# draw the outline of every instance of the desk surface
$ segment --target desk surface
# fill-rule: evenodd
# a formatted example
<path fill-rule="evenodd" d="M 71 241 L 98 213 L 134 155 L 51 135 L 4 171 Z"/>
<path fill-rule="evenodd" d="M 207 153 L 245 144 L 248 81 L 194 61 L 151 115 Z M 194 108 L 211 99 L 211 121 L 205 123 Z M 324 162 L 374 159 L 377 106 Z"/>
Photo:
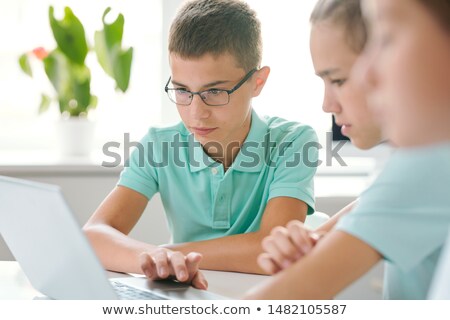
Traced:
<path fill-rule="evenodd" d="M 17 262 L 13 261 L 0 261 L 0 300 L 27 300 L 42 296 L 42 294 L 33 288 Z M 249 289 L 262 281 L 268 277 L 259 275 L 215 271 L 203 270 L 209 284 L 209 291 L 225 296 L 233 298 L 240 298 Z M 128 275 L 113 272 L 109 272 L 109 277 L 127 277 Z"/>

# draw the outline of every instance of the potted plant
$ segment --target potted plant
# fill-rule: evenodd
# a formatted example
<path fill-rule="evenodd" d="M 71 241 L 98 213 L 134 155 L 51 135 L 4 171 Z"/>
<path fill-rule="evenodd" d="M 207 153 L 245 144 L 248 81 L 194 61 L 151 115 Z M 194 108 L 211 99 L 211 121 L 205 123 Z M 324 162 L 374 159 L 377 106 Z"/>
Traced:
<path fill-rule="evenodd" d="M 55 49 L 47 50 L 43 48 L 37 48 L 20 56 L 19 63 L 22 70 L 32 78 L 33 74 L 29 58 L 41 60 L 46 74 L 55 91 L 51 95 L 43 93 L 39 109 L 40 113 L 45 112 L 55 100 L 58 104 L 61 115 L 59 132 L 63 154 L 68 155 L 85 155 L 90 152 L 94 129 L 94 123 L 88 119 L 89 112 L 97 107 L 97 97 L 91 93 L 91 72 L 85 61 L 90 51 L 95 51 L 99 63 L 104 71 L 115 80 L 116 89 L 124 92 L 128 89 L 133 53 L 133 48 L 123 49 L 122 44 L 124 21 L 123 15 L 119 14 L 114 22 L 106 23 L 105 18 L 112 8 L 105 9 L 102 19 L 103 29 L 95 32 L 93 48 L 89 46 L 83 25 L 70 8 L 65 6 L 64 16 L 61 20 L 57 20 L 54 15 L 54 8 L 49 6 L 49 21 L 56 44 Z"/>

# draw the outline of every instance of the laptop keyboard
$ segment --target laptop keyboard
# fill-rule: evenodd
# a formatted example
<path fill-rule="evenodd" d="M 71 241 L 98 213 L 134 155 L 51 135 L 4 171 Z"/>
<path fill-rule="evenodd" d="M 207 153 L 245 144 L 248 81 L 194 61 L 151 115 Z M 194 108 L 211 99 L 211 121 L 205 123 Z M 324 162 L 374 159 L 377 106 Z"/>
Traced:
<path fill-rule="evenodd" d="M 136 288 L 117 281 L 110 281 L 115 291 L 118 295 L 120 299 L 125 300 L 167 300 L 167 298 L 157 294 L 147 291 L 141 290 Z"/>

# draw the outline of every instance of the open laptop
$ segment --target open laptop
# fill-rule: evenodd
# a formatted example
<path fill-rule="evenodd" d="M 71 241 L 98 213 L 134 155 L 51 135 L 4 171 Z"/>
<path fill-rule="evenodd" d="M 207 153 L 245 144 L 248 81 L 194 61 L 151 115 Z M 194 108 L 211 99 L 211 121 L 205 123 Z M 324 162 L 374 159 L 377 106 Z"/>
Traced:
<path fill-rule="evenodd" d="M 187 299 L 191 300 L 206 299 L 226 299 L 225 297 L 205 291 L 196 289 L 188 285 L 169 281 L 152 281 L 142 277 L 129 277 L 108 279 L 107 273 L 103 268 L 63 197 L 59 187 L 52 185 L 44 184 L 0 176 L 0 232 L 9 248 L 32 284 L 38 291 L 53 299 L 178 299 Z"/>
<path fill-rule="evenodd" d="M 434 275 L 429 294 L 428 298 L 435 300 L 450 300 L 450 228 L 448 237 L 446 242 L 442 249 L 437 267 Z"/>

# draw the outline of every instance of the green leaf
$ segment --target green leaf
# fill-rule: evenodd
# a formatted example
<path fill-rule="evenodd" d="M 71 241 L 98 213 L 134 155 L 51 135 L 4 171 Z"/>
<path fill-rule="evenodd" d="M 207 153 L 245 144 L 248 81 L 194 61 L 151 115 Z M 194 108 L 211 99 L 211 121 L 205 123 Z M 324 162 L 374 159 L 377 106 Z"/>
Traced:
<path fill-rule="evenodd" d="M 53 6 L 50 6 L 49 11 L 49 19 L 51 28 L 59 49 L 72 61 L 78 64 L 83 64 L 85 60 L 88 50 L 84 28 L 79 19 L 77 18 L 69 7 L 65 7 L 64 12 L 65 14 L 63 20 L 57 20 L 54 16 L 54 10 Z"/>
<path fill-rule="evenodd" d="M 128 51 L 120 53 L 117 60 L 119 63 L 116 64 L 114 70 L 115 78 L 117 86 L 122 92 L 126 92 L 128 88 L 130 78 L 132 58 L 133 56 L 133 48 L 129 48 Z"/>
<path fill-rule="evenodd" d="M 98 61 L 106 73 L 115 80 L 117 88 L 124 92 L 128 89 L 131 71 L 131 66 L 133 54 L 133 50 L 131 47 L 127 50 L 122 49 L 122 42 L 124 22 L 124 18 L 122 14 L 119 14 L 115 21 L 108 25 L 105 20 L 106 15 L 112 10 L 108 7 L 105 11 L 102 18 L 103 24 L 103 30 L 95 32 L 94 41 L 95 39 L 95 49 Z"/>
<path fill-rule="evenodd" d="M 68 88 L 70 75 L 69 72 L 69 67 L 70 61 L 59 49 L 55 49 L 43 60 L 44 64 L 44 68 L 47 75 L 49 79 L 56 91 L 58 95 L 64 95 Z"/>
<path fill-rule="evenodd" d="M 29 61 L 28 55 L 26 54 L 22 54 L 19 58 L 19 64 L 23 72 L 32 77 L 32 70 Z"/>
<path fill-rule="evenodd" d="M 41 114 L 47 111 L 48 110 L 51 103 L 51 99 L 48 95 L 42 94 L 41 97 L 41 102 L 39 108 L 39 114 Z"/>
<path fill-rule="evenodd" d="M 102 31 L 96 31 L 94 35 L 95 48 L 96 56 L 97 54 L 97 59 L 100 65 L 103 69 L 110 77 L 114 78 L 114 74 L 113 67 L 112 58 L 108 51 L 109 50 L 106 42 L 104 32 Z"/>
<path fill-rule="evenodd" d="M 72 116 L 77 116 L 88 111 L 92 98 L 90 90 L 90 83 L 91 77 L 89 68 L 85 64 L 80 65 L 73 62 L 58 49 L 54 49 L 44 60 L 45 71 L 57 93 L 61 113 L 67 112 Z"/>

